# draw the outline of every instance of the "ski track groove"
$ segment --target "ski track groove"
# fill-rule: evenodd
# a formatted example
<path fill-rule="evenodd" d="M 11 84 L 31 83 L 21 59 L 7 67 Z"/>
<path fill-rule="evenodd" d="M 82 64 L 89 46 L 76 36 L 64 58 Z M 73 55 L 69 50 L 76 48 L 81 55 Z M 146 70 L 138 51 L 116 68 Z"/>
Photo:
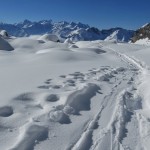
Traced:
<path fill-rule="evenodd" d="M 128 64 L 131 68 L 134 67 L 136 69 L 138 69 L 138 74 L 135 75 L 138 77 L 143 77 L 145 75 L 149 75 L 149 67 L 144 63 L 133 57 L 128 56 L 119 52 L 112 48 L 106 48 L 113 51 L 115 55 L 120 57 L 121 60 Z M 141 118 L 140 118 L 138 113 L 134 111 L 133 112 L 133 113 L 136 117 L 137 122 L 138 120 L 138 126 L 139 130 L 143 129 L 142 128 L 140 124 L 140 122 Z M 141 131 L 137 131 L 139 132 L 140 140 L 140 141 L 144 141 L 143 140 L 144 137 L 142 137 L 141 132 Z M 140 146 L 142 147 L 138 149 L 146 149 L 143 147 L 145 146 L 141 144 Z M 116 149 L 116 147 L 113 148 L 114 144 L 112 146 L 112 150 Z M 117 149 L 120 149 L 120 146 L 118 147 L 119 144 L 117 144 Z M 142 84 L 141 83 L 140 79 L 138 82 L 139 82 L 138 85 Z M 122 145 L 121 144 L 122 148 L 123 149 L 127 149 Z M 142 115 L 141 117 L 143 117 Z"/>
<path fill-rule="evenodd" d="M 119 84 L 117 84 L 113 87 L 111 92 L 109 94 L 105 96 L 103 101 L 102 104 L 101 103 L 103 109 L 100 109 L 100 112 L 98 113 L 99 115 L 100 116 L 95 118 L 97 118 L 97 123 L 100 118 L 101 113 L 103 110 L 107 105 L 107 104 L 109 101 L 111 106 L 113 106 L 117 104 L 112 104 L 113 101 L 111 103 L 110 100 L 111 99 L 112 99 L 112 101 L 117 95 L 118 94 L 117 91 L 118 91 L 120 87 L 118 87 L 121 83 L 120 79 L 118 83 Z M 81 149 L 79 143 L 82 143 L 83 138 L 82 137 L 87 130 L 85 131 L 84 132 L 81 136 L 81 137 L 73 148 L 73 150 L 80 150 Z M 93 150 L 96 149 L 94 147 L 99 144 L 96 144 L 100 142 L 99 140 L 95 142 L 93 146 L 92 144 L 91 147 Z M 106 132 L 111 132 L 111 136 L 112 134 L 112 130 L 110 126 L 109 129 L 105 129 L 108 131 Z M 123 77 L 123 79 L 127 76 L 124 74 Z M 113 97 L 114 97 L 114 98 L 110 98 Z M 93 129 L 92 131 L 94 131 Z M 112 142 L 113 144 L 113 141 Z"/>

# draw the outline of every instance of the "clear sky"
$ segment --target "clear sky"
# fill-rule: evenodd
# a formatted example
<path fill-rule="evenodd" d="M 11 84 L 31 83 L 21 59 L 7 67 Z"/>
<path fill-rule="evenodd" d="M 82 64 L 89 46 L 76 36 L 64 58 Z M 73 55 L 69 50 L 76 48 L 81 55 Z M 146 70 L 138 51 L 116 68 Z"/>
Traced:
<path fill-rule="evenodd" d="M 8 23 L 13 23 L 23 21 L 24 19 L 28 19 L 32 21 L 36 21 L 46 19 L 51 19 L 55 21 L 72 21 L 85 23 L 99 28 L 100 29 L 114 27 L 123 27 L 129 29 L 135 29 L 150 21 L 150 0 L 0 0 L 0 21 Z"/>

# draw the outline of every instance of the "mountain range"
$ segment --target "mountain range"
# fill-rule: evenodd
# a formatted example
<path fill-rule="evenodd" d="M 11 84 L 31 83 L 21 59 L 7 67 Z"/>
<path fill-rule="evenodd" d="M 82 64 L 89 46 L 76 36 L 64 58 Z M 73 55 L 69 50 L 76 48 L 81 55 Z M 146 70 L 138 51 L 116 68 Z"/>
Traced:
<path fill-rule="evenodd" d="M 64 40 L 69 38 L 72 41 L 78 41 L 85 40 L 83 41 L 96 40 L 106 40 L 104 41 L 111 40 L 115 40 L 121 42 L 126 42 L 130 41 L 133 36 L 135 32 L 136 31 L 130 30 L 129 30 L 117 27 L 115 28 L 99 30 L 99 29 L 94 27 L 90 27 L 89 25 L 78 22 L 79 23 L 73 22 L 65 22 L 67 21 L 54 22 L 51 20 L 44 20 L 35 22 L 27 20 L 24 20 L 23 22 L 12 24 L 4 23 L 0 23 L 0 29 L 2 30 L 6 30 L 8 33 L 9 34 L 13 36 L 20 37 L 35 35 L 42 35 L 48 33 L 57 35 L 60 39 Z"/>

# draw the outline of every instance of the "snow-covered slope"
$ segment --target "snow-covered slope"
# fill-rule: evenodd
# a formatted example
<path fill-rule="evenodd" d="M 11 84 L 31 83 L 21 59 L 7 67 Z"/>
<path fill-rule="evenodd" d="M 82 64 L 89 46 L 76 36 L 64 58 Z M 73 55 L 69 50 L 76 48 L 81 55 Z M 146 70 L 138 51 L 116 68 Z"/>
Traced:
<path fill-rule="evenodd" d="M 6 30 L 10 34 L 17 37 L 27 36 L 34 35 L 41 35 L 46 34 L 48 33 L 57 35 L 59 37 L 64 40 L 69 38 L 73 41 L 80 41 L 87 40 L 85 41 L 96 40 L 110 40 L 113 38 L 118 41 L 128 42 L 131 38 L 133 36 L 133 32 L 135 32 L 131 30 L 127 30 L 120 28 L 114 28 L 106 30 L 100 30 L 98 29 L 85 24 L 80 23 L 80 22 L 77 23 L 73 22 L 69 22 L 71 23 L 64 21 L 58 22 L 54 22 L 51 20 L 45 20 L 36 22 L 32 22 L 28 20 L 24 20 L 24 21 L 20 23 L 12 24 L 0 23 L 0 29 Z"/>
<path fill-rule="evenodd" d="M 110 30 L 112 30 L 112 33 L 108 36 L 106 37 L 105 41 L 114 40 L 120 42 L 127 42 L 132 39 L 130 38 L 133 36 L 134 32 L 131 30 L 127 30 L 120 28 L 115 28 Z"/>
<path fill-rule="evenodd" d="M 44 41 L 48 41 L 59 42 L 59 38 L 55 35 L 51 34 L 46 34 L 42 35 L 39 39 L 39 40 Z"/>
<path fill-rule="evenodd" d="M 150 62 L 149 58 L 150 52 L 150 47 L 145 45 L 119 43 L 111 41 L 84 41 L 59 43 L 45 40 L 44 42 L 39 41 L 39 36 L 30 36 L 32 37 L 10 38 L 4 40 L 15 49 L 11 51 L 0 50 L 0 116 L 0 149 L 5 150 L 96 150 L 149 150 L 150 144 L 150 96 L 149 92 L 150 88 L 150 81 L 149 77 L 150 73 Z"/>

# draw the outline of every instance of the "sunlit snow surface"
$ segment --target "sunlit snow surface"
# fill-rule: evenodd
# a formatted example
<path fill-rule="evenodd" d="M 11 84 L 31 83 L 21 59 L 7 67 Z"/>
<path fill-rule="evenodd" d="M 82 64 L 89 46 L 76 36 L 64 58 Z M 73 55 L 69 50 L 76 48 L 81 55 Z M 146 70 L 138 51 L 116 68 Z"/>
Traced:
<path fill-rule="evenodd" d="M 143 45 L 118 43 L 114 42 L 99 41 L 68 43 L 57 43 L 46 40 L 44 41 L 38 36 L 27 38 L 10 38 L 6 40 L 13 49 L 11 51 L 5 47 L 0 52 L 0 143 L 0 149 L 5 150 L 94 150 L 149 150 L 150 144 L 150 89 L 150 62 L 149 58 L 150 54 L 150 47 Z"/>

